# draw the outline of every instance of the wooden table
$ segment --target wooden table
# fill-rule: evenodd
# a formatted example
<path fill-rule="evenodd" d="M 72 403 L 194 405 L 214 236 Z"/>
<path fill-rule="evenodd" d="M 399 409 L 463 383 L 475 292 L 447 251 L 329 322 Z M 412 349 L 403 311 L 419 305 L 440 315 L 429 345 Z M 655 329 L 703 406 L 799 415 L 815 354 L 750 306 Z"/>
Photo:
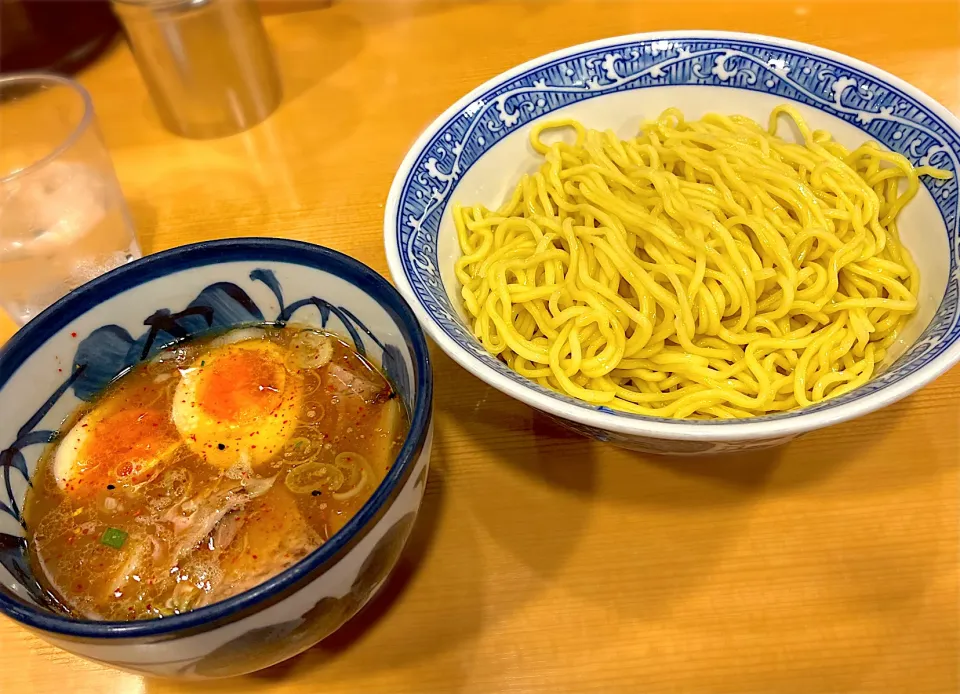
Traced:
<path fill-rule="evenodd" d="M 873 416 L 809 436 L 779 450 L 732 458 L 664 459 L 641 456 L 574 437 L 470 376 L 435 349 L 437 440 L 427 495 L 414 537 L 392 581 L 371 607 L 337 634 L 300 657 L 257 675 L 204 686 L 149 681 L 84 662 L 46 645 L 10 621 L 0 620 L 0 691 L 13 694 L 227 692 L 628 692 L 712 694 L 954 693 L 958 691 L 960 442 L 960 370 L 954 370 L 918 394 Z M 380 233 L 384 198 L 400 159 L 422 127 L 463 93 L 513 64 L 563 46 L 621 33 L 682 28 L 732 29 L 788 36 L 854 55 L 899 75 L 955 110 L 960 109 L 960 11 L 956 2 L 819 1 L 695 2 L 404 2 L 341 1 L 316 10 L 267 17 L 285 82 L 285 103 L 266 123 L 237 137 L 203 143 L 179 139 L 162 130 L 126 46 L 119 46 L 81 76 L 92 96 L 146 252 L 204 239 L 241 235 L 291 236 L 337 248 L 387 273 Z"/>

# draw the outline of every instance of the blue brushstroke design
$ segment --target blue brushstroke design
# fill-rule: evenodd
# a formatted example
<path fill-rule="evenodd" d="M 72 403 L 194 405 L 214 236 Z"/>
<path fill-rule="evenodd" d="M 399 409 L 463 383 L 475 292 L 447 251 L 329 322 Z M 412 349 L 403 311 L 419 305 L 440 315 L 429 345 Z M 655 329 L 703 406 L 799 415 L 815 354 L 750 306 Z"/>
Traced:
<path fill-rule="evenodd" d="M 0 509 L 20 520 L 20 510 L 13 498 L 9 474 L 15 468 L 27 479 L 26 463 L 19 449 L 36 442 L 49 442 L 56 432 L 36 432 L 36 440 L 27 436 L 71 384 L 78 399 L 90 402 L 114 380 L 138 363 L 150 359 L 170 344 L 208 332 L 224 330 L 241 325 L 266 322 L 263 313 L 247 293 L 234 283 L 220 282 L 207 286 L 183 310 L 175 312 L 165 308 L 158 309 L 143 321 L 149 330 L 136 339 L 125 329 L 117 325 L 106 325 L 96 329 L 81 341 L 75 354 L 71 377 L 22 428 L 14 445 L 0 454 L 9 501 Z M 410 384 L 402 353 L 398 347 L 384 344 L 348 309 L 314 296 L 286 304 L 281 286 L 274 272 L 267 269 L 254 269 L 249 276 L 251 280 L 263 283 L 275 296 L 281 310 L 275 322 L 282 324 L 289 322 L 298 311 L 311 306 L 318 310 L 322 327 L 326 329 L 332 315 L 340 321 L 361 357 L 368 355 L 364 335 L 382 350 L 382 369 L 405 402 L 410 402 Z"/>
<path fill-rule="evenodd" d="M 124 329 L 115 325 L 108 325 L 96 329 L 79 344 L 73 364 L 75 370 L 83 367 L 83 376 L 77 379 L 73 386 L 74 393 L 79 399 L 89 402 L 109 384 L 116 377 L 135 363 L 143 347 Z"/>
<path fill-rule="evenodd" d="M 90 402 L 115 379 L 140 362 L 150 359 L 173 343 L 212 331 L 222 331 L 240 325 L 262 323 L 266 320 L 261 310 L 245 291 L 234 283 L 220 282 L 207 287 L 183 310 L 174 312 L 166 308 L 158 309 L 143 322 L 150 329 L 137 339 L 122 327 L 115 325 L 103 326 L 95 330 L 80 343 L 74 359 L 74 368 L 85 367 L 85 376 L 74 384 L 74 395 L 85 401 Z M 409 400 L 410 386 L 402 355 L 398 348 L 384 344 L 349 310 L 314 296 L 285 305 L 282 288 L 273 271 L 265 269 L 254 269 L 249 276 L 251 280 L 261 282 L 271 290 L 281 308 L 276 323 L 288 323 L 299 310 L 312 306 L 318 310 L 322 327 L 326 328 L 332 314 L 340 321 L 361 357 L 368 354 L 362 334 L 368 336 L 383 352 L 383 370 L 405 400 Z"/>
<path fill-rule="evenodd" d="M 341 308 L 342 312 L 361 329 L 367 334 L 382 351 L 382 367 L 386 375 L 405 402 L 413 402 L 407 398 L 410 393 L 410 385 L 402 355 L 399 349 L 392 345 L 385 345 L 351 312 L 345 308 Z"/>
<path fill-rule="evenodd" d="M 302 300 L 286 306 L 284 301 L 282 289 L 274 273 L 270 270 L 256 269 L 250 273 L 250 280 L 259 281 L 268 287 L 274 295 L 281 310 L 278 322 L 288 322 L 295 312 L 309 305 L 315 306 L 320 313 L 321 325 L 326 329 L 330 314 L 336 315 L 350 335 L 357 350 L 362 356 L 366 356 L 366 348 L 358 331 L 365 333 L 382 351 L 382 367 L 386 375 L 405 402 L 413 402 L 410 398 L 410 383 L 401 350 L 393 345 L 385 345 L 348 309 L 334 306 L 328 302 L 317 297 Z"/>
<path fill-rule="evenodd" d="M 245 291 L 231 282 L 218 282 L 205 288 L 183 310 L 174 312 L 166 308 L 157 309 L 143 321 L 148 330 L 136 339 L 125 329 L 117 325 L 107 325 L 97 328 L 81 341 L 74 356 L 72 373 L 20 429 L 15 442 L 0 453 L 0 464 L 7 501 L 0 501 L 0 513 L 6 513 L 24 527 L 21 508 L 14 498 L 11 471 L 16 471 L 30 485 L 28 468 L 22 449 L 28 446 L 53 442 L 59 434 L 51 430 L 34 430 L 39 423 L 67 390 L 71 388 L 79 399 L 90 403 L 115 379 L 140 362 L 150 359 L 173 343 L 212 331 L 222 331 L 239 326 L 267 322 L 262 311 Z M 315 296 L 285 304 L 281 286 L 274 272 L 267 269 L 255 269 L 249 275 L 250 279 L 265 284 L 276 297 L 280 310 L 275 322 L 282 325 L 290 321 L 297 312 L 312 306 L 318 310 L 322 327 L 326 328 L 332 316 L 340 321 L 361 357 L 367 354 L 365 337 L 382 349 L 382 369 L 404 401 L 411 402 L 410 384 L 402 353 L 398 347 L 384 344 L 349 310 Z"/>
<path fill-rule="evenodd" d="M 54 595 L 43 587 L 34 576 L 29 564 L 26 538 L 5 533 L 0 533 L 0 563 L 37 603 L 56 611 L 65 612 L 69 611 Z"/>
<path fill-rule="evenodd" d="M 25 528 L 21 510 L 13 494 L 11 470 L 16 470 L 28 484 L 31 484 L 25 458 L 22 453 L 23 448 L 38 444 L 46 444 L 55 440 L 58 432 L 51 430 L 35 430 L 36 427 L 73 383 L 84 375 L 85 368 L 81 367 L 74 370 L 57 389 L 38 409 L 17 432 L 17 438 L 10 447 L 0 451 L 0 466 L 3 470 L 4 486 L 8 501 L 0 506 L 0 511 L 4 512 Z"/>
<path fill-rule="evenodd" d="M 264 322 L 264 315 L 245 291 L 233 283 L 222 282 L 207 286 L 184 310 L 173 312 L 166 308 L 158 309 L 143 322 L 150 329 L 136 340 L 122 326 L 108 325 L 96 329 L 80 343 L 74 359 L 74 367 L 87 366 L 86 376 L 75 384 L 74 392 L 77 397 L 89 403 L 115 379 L 140 362 L 149 360 L 172 343 L 211 331 L 227 330 L 238 325 Z"/>
<path fill-rule="evenodd" d="M 256 269 L 251 272 L 249 276 L 252 281 L 258 281 L 266 285 L 274 295 L 281 310 L 284 304 L 282 289 L 273 271 L 265 269 Z"/>
<path fill-rule="evenodd" d="M 275 296 L 277 303 L 281 307 L 277 322 L 281 324 L 289 322 L 294 314 L 301 309 L 311 305 L 318 309 L 321 321 L 321 327 L 326 328 L 331 314 L 336 315 L 350 335 L 356 349 L 364 357 L 366 353 L 366 348 L 354 324 L 359 325 L 363 331 L 372 337 L 372 333 L 346 309 L 336 307 L 325 300 L 315 296 L 297 301 L 289 305 L 285 305 L 282 289 L 272 270 L 256 269 L 250 273 L 251 280 L 261 282 L 267 286 Z"/>
<path fill-rule="evenodd" d="M 143 321 L 151 328 L 147 334 L 140 352 L 139 361 L 146 361 L 172 341 L 158 338 L 169 336 L 174 340 L 182 340 L 202 330 L 202 326 L 197 330 L 189 330 L 179 323 L 195 316 L 202 319 L 208 329 L 212 326 L 214 318 L 214 312 L 212 308 L 205 306 L 193 306 L 174 314 L 167 309 L 160 309 Z"/>
<path fill-rule="evenodd" d="M 210 330 L 221 331 L 240 325 L 265 322 L 264 316 L 260 309 L 245 291 L 234 283 L 220 282 L 206 287 L 184 310 L 178 323 L 185 328 L 189 336 L 194 336 Z M 210 311 L 210 323 L 203 322 L 198 318 L 191 315 L 198 310 Z"/>
<path fill-rule="evenodd" d="M 392 345 L 387 345 L 383 348 L 382 367 L 386 376 L 391 382 L 404 402 L 410 406 L 413 401 L 410 382 L 402 354 L 398 348 Z"/>
<path fill-rule="evenodd" d="M 5 504 L 6 512 L 25 528 L 21 510 L 14 497 L 11 471 L 16 470 L 29 483 L 29 473 L 25 459 L 17 444 L 0 453 L 0 465 L 3 469 L 4 486 L 9 502 Z"/>
<path fill-rule="evenodd" d="M 30 568 L 27 559 L 26 539 L 5 533 L 0 533 L 0 563 L 25 590 L 40 604 L 49 606 L 49 601 Z"/>
<path fill-rule="evenodd" d="M 336 316 L 347 330 L 357 352 L 362 356 L 366 356 L 366 348 L 358 330 L 348 316 L 344 309 L 339 308 L 318 297 L 309 297 L 295 302 L 285 307 L 278 318 L 278 323 L 287 323 L 296 312 L 308 306 L 315 306 L 319 311 L 321 319 L 321 327 L 326 328 L 331 314 Z"/>

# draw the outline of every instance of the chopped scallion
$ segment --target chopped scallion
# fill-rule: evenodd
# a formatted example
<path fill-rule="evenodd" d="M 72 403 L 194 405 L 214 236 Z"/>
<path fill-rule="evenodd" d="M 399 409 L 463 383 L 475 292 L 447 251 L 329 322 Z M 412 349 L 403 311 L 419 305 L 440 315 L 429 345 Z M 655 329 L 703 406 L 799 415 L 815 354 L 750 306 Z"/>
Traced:
<path fill-rule="evenodd" d="M 112 527 L 108 527 L 104 532 L 100 539 L 101 544 L 111 547 L 118 550 L 122 548 L 128 536 L 128 533 L 122 530 Z"/>

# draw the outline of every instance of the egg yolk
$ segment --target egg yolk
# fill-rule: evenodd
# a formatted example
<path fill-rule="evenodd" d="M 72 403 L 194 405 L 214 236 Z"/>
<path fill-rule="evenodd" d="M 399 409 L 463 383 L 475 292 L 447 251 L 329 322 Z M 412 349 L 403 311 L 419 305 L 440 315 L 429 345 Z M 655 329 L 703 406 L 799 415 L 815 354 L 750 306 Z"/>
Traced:
<path fill-rule="evenodd" d="M 217 348 L 200 355 L 190 368 L 181 371 L 181 379 L 175 391 L 171 414 L 174 423 L 189 448 L 201 454 L 208 463 L 226 469 L 236 466 L 251 467 L 269 460 L 280 451 L 295 429 L 302 394 L 298 377 L 285 369 L 283 350 L 275 345 L 256 340 L 249 340 Z"/>
<path fill-rule="evenodd" d="M 153 410 L 121 410 L 96 420 L 85 420 L 75 425 L 82 430 L 82 437 L 74 437 L 73 465 L 61 471 L 58 480 L 59 485 L 70 493 L 93 490 L 110 483 L 125 484 L 136 484 L 145 480 L 156 466 L 179 442 L 180 438 L 166 413 Z"/>
<path fill-rule="evenodd" d="M 245 349 L 233 351 L 220 357 L 213 362 L 198 384 L 197 393 L 197 405 L 212 418 L 223 422 L 242 426 L 276 410 L 282 404 L 286 375 L 284 368 L 271 359 L 271 353 Z"/>

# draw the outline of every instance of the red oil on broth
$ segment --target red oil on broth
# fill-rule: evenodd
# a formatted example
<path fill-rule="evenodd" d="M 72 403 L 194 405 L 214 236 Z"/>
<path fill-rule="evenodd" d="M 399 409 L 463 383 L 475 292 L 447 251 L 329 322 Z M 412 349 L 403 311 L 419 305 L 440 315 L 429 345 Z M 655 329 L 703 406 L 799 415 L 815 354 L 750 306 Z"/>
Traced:
<path fill-rule="evenodd" d="M 348 344 L 334 335 L 306 327 L 266 325 L 178 344 L 116 380 L 95 402 L 78 410 L 64 424 L 61 435 L 43 455 L 25 506 L 31 560 L 35 572 L 73 616 L 91 619 L 128 620 L 168 616 L 211 604 L 251 588 L 299 561 L 332 537 L 367 501 L 393 462 L 408 430 L 408 415 L 388 380 Z"/>

